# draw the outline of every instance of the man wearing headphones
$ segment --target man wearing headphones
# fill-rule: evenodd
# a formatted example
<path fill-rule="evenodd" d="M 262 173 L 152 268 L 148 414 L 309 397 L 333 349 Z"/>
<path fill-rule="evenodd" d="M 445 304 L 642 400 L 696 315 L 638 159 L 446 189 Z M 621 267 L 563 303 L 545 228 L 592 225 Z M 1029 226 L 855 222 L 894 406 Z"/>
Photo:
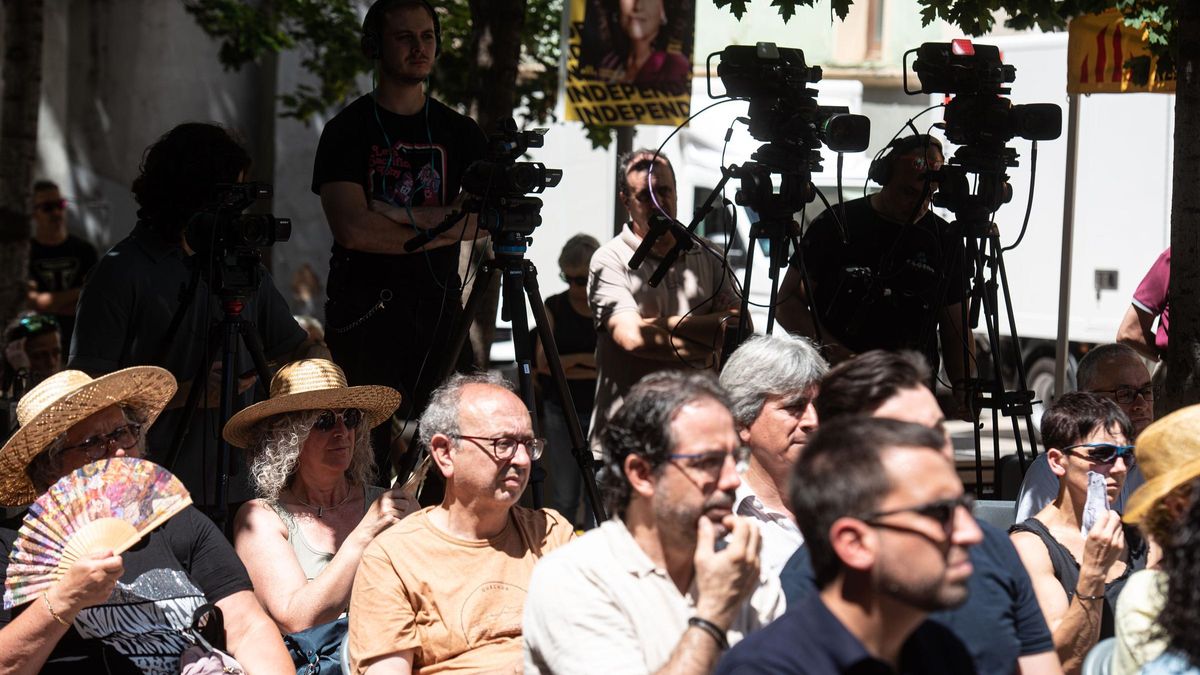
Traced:
<path fill-rule="evenodd" d="M 936 175 L 944 160 L 939 140 L 927 135 L 912 135 L 891 142 L 885 155 L 871 163 L 869 178 L 883 186 L 880 191 L 829 209 L 811 223 L 804 237 L 800 254 L 794 257 L 780 289 L 779 325 L 817 340 L 832 364 L 871 349 L 917 349 L 938 373 L 940 337 L 947 372 L 957 393 L 967 373 L 963 366 L 963 344 L 973 351 L 973 343 L 962 329 L 961 304 L 968 292 L 964 272 L 965 249 L 963 240 L 944 219 L 929 211 L 932 195 L 937 190 Z"/>
<path fill-rule="evenodd" d="M 429 96 L 424 88 L 440 50 L 440 24 L 433 6 L 425 0 L 376 0 L 364 18 L 361 40 L 363 54 L 376 62 L 377 88 L 358 98 L 326 124 L 316 153 L 311 190 L 319 195 L 334 240 L 327 283 L 326 337 L 335 361 L 343 368 L 351 385 L 382 384 L 402 390 L 404 400 L 397 415 L 402 419 L 423 408 L 446 356 L 436 346 L 448 343 L 452 326 L 461 311 L 461 283 L 458 270 L 459 241 L 482 235 L 469 216 L 415 252 L 407 253 L 402 246 L 421 231 L 436 226 L 458 209 L 460 182 L 466 168 L 485 153 L 487 140 L 476 123 Z M 377 464 L 384 482 L 391 471 L 389 424 L 375 438 Z"/>

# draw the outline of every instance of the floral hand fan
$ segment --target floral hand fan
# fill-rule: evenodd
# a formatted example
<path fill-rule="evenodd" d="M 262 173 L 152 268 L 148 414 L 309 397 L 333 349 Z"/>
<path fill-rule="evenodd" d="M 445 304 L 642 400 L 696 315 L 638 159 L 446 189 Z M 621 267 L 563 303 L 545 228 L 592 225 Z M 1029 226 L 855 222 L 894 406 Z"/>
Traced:
<path fill-rule="evenodd" d="M 129 457 L 117 457 L 90 463 L 62 478 L 30 506 L 10 553 L 3 600 L 6 609 L 31 601 L 51 586 L 80 558 L 92 552 L 107 550 L 120 554 L 192 503 L 189 493 L 174 475 L 150 461 Z"/>

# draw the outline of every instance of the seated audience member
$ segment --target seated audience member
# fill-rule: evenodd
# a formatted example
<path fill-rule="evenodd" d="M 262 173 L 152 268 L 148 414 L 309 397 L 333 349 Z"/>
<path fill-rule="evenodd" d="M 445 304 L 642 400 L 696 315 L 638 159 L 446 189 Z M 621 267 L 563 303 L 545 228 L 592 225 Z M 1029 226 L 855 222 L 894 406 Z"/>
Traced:
<path fill-rule="evenodd" d="M 1180 533 L 1188 528 L 1183 516 L 1194 499 L 1192 483 L 1200 474 L 1200 406 L 1190 406 L 1165 417 L 1151 425 L 1137 440 L 1136 455 L 1146 482 L 1130 496 L 1124 518 L 1126 523 L 1139 526 L 1159 549 L 1175 549 Z M 1116 643 L 1112 665 L 1113 675 L 1133 675 L 1166 650 L 1166 637 L 1157 628 L 1158 617 L 1166 601 L 1168 578 L 1160 559 L 1130 577 L 1117 602 L 1115 620 Z"/>
<path fill-rule="evenodd" d="M 1166 646 L 1166 651 L 1140 671 L 1144 675 L 1200 675 L 1200 586 L 1197 582 L 1200 577 L 1200 499 L 1189 499 L 1172 536 L 1171 544 L 1164 548 L 1161 568 L 1166 577 L 1166 587 L 1156 633 Z M 1191 495 L 1200 494 L 1200 481 L 1192 479 L 1187 490 Z M 1196 474 L 1195 459 L 1190 467 L 1179 467 L 1180 472 Z M 1195 443 L 1195 423 L 1191 421 L 1188 426 L 1192 427 L 1189 442 Z"/>
<path fill-rule="evenodd" d="M 809 550 L 820 591 L 788 609 L 780 619 L 736 645 L 720 664 L 717 673 L 813 674 L 890 672 L 963 675 L 977 672 L 965 647 L 947 628 L 928 619 L 929 612 L 956 607 L 966 601 L 972 568 L 968 551 L 982 539 L 953 465 L 943 454 L 944 435 L 923 426 L 887 419 L 855 417 L 822 423 L 794 467 L 791 503 Z"/>
<path fill-rule="evenodd" d="M 1131 348 L 1122 344 L 1105 344 L 1091 350 L 1080 360 L 1076 376 L 1079 391 L 1087 392 L 1112 400 L 1125 412 L 1132 424 L 1132 434 L 1128 439 L 1131 444 L 1153 420 L 1154 390 L 1149 372 L 1140 356 Z M 1059 489 L 1058 477 L 1049 469 L 1047 455 L 1043 452 L 1030 464 L 1022 482 L 1017 500 L 1016 522 L 1022 522 L 1038 512 L 1055 499 Z M 1130 467 L 1122 490 L 1111 507 L 1119 513 L 1123 513 L 1126 499 L 1142 482 L 1141 472 L 1135 467 Z"/>
<path fill-rule="evenodd" d="M 981 521 L 982 542 L 968 550 L 974 571 L 968 583 L 969 594 L 966 603 L 956 608 L 932 613 L 930 618 L 948 628 L 961 639 L 970 652 L 980 675 L 1061 673 L 1050 632 L 1043 617 L 1029 577 L 1005 531 Z M 917 351 L 892 352 L 877 350 L 862 354 L 833 368 L 823 381 L 816 405 L 822 424 L 858 415 L 895 419 L 927 426 L 947 438 L 943 450 L 948 460 L 954 461 L 949 439 L 945 435 L 943 413 L 926 383 L 930 381 L 928 365 Z M 789 604 L 794 604 L 803 596 L 816 591 L 806 550 L 801 550 L 790 563 L 782 580 Z"/>
<path fill-rule="evenodd" d="M 735 514 L 757 521 L 762 537 L 762 567 L 765 575 L 775 577 L 803 540 L 788 503 L 787 488 L 792 466 L 818 423 L 813 403 L 819 382 L 827 370 L 825 361 L 808 339 L 784 334 L 769 336 L 754 336 L 741 345 L 728 360 L 721 372 L 720 384 L 728 393 L 741 442 L 750 448 L 751 455 L 736 493 Z"/>
<path fill-rule="evenodd" d="M 294 670 L 278 632 L 255 598 L 245 568 L 219 530 L 195 508 L 188 507 L 120 556 L 106 550 L 81 557 L 36 601 L 0 613 L 0 672 L 176 674 L 194 611 L 208 602 L 223 612 L 225 648 L 251 673 L 280 673 Z M 158 367 L 132 367 L 94 379 L 72 369 L 54 375 L 28 393 L 17 408 L 21 427 L 0 451 L 0 503 L 17 506 L 30 503 L 62 477 L 93 461 L 122 456 L 141 457 L 145 448 L 143 430 L 153 423 L 177 389 L 171 373 Z M 0 575 L 5 573 L 20 523 L 13 521 L 0 526 Z"/>
<path fill-rule="evenodd" d="M 598 241 L 587 234 L 577 234 L 569 239 L 563 247 L 558 260 L 561 278 L 568 283 L 568 290 L 545 299 L 546 318 L 553 335 L 578 419 L 586 436 L 586 426 L 590 423 L 595 395 L 597 374 L 595 356 L 597 340 L 587 296 L 588 270 L 592 255 L 599 247 Z M 592 522 L 591 513 L 578 517 L 582 491 L 582 476 L 571 452 L 572 444 L 563 400 L 553 380 L 542 345 L 538 341 L 536 353 L 537 378 L 541 394 L 544 411 L 542 418 L 549 450 L 542 461 L 548 475 L 546 483 L 547 505 L 569 518 L 579 527 Z"/>
<path fill-rule="evenodd" d="M 0 391 L 16 398 L 48 377 L 62 370 L 62 349 L 60 341 L 60 326 L 53 316 L 41 314 L 28 314 L 12 322 L 5 334 L 5 353 L 3 375 Z"/>
<path fill-rule="evenodd" d="M 1106 498 L 1111 504 L 1120 492 L 1128 470 L 1133 462 L 1133 447 L 1127 444 L 1133 429 L 1126 414 L 1113 402 L 1092 394 L 1075 392 L 1065 394 L 1045 411 L 1040 425 L 1049 467 L 1059 479 L 1060 486 L 1057 498 L 1034 516 L 1010 528 L 1012 540 L 1032 581 L 1037 598 L 1053 635 L 1056 650 L 1066 673 L 1078 673 L 1088 651 L 1101 639 L 1113 636 L 1113 609 L 1129 575 L 1145 566 L 1147 547 L 1133 528 L 1123 528 L 1119 514 L 1113 510 L 1102 510 L 1086 532 L 1082 532 L 1091 473 L 1104 479 Z"/>
<path fill-rule="evenodd" d="M 533 460 L 539 459 L 545 442 L 533 436 L 532 423 L 524 403 L 499 376 L 489 374 L 455 375 L 435 391 L 419 422 L 420 437 L 446 481 L 443 502 L 414 513 L 380 535 L 366 548 L 355 579 L 349 609 L 349 647 L 352 673 L 467 672 L 519 672 L 521 668 L 521 617 L 531 574 L 536 561 L 574 536 L 570 523 L 554 511 L 527 509 L 516 505 L 527 484 Z"/>
<path fill-rule="evenodd" d="M 364 548 L 378 534 L 416 508 L 416 499 L 401 494 L 399 488 L 387 491 L 372 484 L 374 462 L 369 430 L 387 419 L 399 404 L 400 394 L 387 386 L 347 387 L 344 372 L 331 361 L 310 358 L 285 365 L 272 379 L 270 399 L 250 406 L 229 419 L 223 435 L 232 445 L 247 448 L 252 482 L 260 498 L 246 503 L 239 511 L 234 525 L 234 546 L 247 567 L 259 600 L 284 634 L 296 632 L 337 619 L 348 607 L 352 582 Z"/>
<path fill-rule="evenodd" d="M 759 528 L 732 512 L 739 479 L 735 463 L 744 458 L 725 393 L 706 375 L 667 371 L 647 376 L 631 389 L 601 435 L 606 462 L 603 474 L 611 519 L 540 562 L 531 578 L 524 620 L 526 673 L 710 673 L 722 649 L 774 619 L 784 608 L 775 580 L 759 573 Z M 728 542 L 718 551 L 717 540 Z"/>

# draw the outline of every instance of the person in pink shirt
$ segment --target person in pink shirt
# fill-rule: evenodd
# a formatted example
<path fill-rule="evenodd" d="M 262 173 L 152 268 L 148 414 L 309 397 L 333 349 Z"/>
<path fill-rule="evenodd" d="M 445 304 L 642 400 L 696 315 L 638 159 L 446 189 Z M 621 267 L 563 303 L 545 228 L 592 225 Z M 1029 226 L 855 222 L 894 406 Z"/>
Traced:
<path fill-rule="evenodd" d="M 1158 362 L 1152 378 L 1155 388 L 1156 400 L 1164 400 L 1162 387 L 1166 380 L 1166 353 L 1168 346 L 1169 316 L 1169 286 L 1171 250 L 1169 246 L 1158 257 L 1134 292 L 1131 304 L 1127 310 L 1117 333 L 1117 342 L 1128 345 L 1146 357 Z M 1158 321 L 1157 330 L 1154 325 L 1156 317 Z M 1161 412 L 1156 410 L 1156 417 Z"/>

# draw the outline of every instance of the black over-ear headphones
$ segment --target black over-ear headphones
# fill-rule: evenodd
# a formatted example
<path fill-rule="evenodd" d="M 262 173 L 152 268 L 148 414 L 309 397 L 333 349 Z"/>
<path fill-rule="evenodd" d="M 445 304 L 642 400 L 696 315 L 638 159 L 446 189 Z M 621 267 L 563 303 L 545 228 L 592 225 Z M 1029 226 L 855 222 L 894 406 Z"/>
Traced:
<path fill-rule="evenodd" d="M 893 140 L 888 146 L 888 152 L 872 161 L 868 171 L 868 178 L 880 185 L 886 185 L 892 177 L 892 168 L 895 158 L 922 147 L 933 146 L 942 152 L 942 144 L 937 138 L 926 134 L 915 134 Z"/>
<path fill-rule="evenodd" d="M 364 17 L 360 41 L 361 50 L 366 57 L 373 60 L 377 60 L 381 58 L 383 21 L 385 13 L 392 9 L 403 6 L 423 6 L 431 16 L 433 21 L 435 40 L 435 57 L 440 54 L 441 36 L 440 20 L 432 4 L 427 0 L 375 0 Z"/>

